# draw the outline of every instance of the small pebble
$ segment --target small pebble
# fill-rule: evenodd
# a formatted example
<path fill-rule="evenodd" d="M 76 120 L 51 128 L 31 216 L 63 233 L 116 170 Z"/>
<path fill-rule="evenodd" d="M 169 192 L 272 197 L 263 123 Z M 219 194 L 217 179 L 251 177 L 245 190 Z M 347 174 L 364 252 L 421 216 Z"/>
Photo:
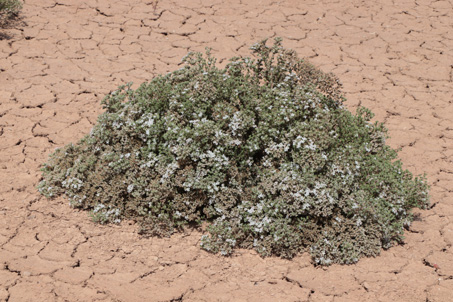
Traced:
<path fill-rule="evenodd" d="M 31 276 L 31 272 L 27 271 L 23 271 L 22 273 L 21 271 L 21 276 L 27 277 Z"/>

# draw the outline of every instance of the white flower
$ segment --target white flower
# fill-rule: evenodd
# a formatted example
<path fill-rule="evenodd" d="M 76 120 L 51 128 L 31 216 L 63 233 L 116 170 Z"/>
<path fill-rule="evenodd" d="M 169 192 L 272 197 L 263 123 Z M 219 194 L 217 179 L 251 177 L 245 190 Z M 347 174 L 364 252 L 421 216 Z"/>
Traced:
<path fill-rule="evenodd" d="M 358 226 L 362 225 L 362 220 L 359 216 L 356 222 L 357 227 Z"/>
<path fill-rule="evenodd" d="M 316 150 L 317 146 L 313 143 L 314 142 L 310 140 L 310 144 L 304 147 L 308 149 L 309 149 L 313 151 Z"/>
<path fill-rule="evenodd" d="M 302 144 L 304 144 L 307 139 L 308 138 L 303 137 L 299 135 L 294 141 L 293 144 L 298 150 L 300 148 Z"/>
<path fill-rule="evenodd" d="M 235 112 L 229 124 L 229 126 L 231 129 L 233 135 L 236 135 L 236 131 L 240 129 L 241 129 L 241 123 L 240 112 Z"/>

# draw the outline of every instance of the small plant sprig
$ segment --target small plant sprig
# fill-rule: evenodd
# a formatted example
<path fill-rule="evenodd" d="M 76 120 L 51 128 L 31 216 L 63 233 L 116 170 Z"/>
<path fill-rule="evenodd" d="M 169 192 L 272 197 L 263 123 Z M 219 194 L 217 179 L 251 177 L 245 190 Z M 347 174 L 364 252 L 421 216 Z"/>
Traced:
<path fill-rule="evenodd" d="M 20 1 L 16 0 L 0 0 L 0 26 L 2 27 L 12 18 L 17 17 L 19 13 L 22 8 L 22 4 Z"/>
<path fill-rule="evenodd" d="M 409 171 L 403 169 L 395 151 L 385 144 L 388 132 L 382 123 L 370 123 L 373 115 L 368 109 L 360 107 L 355 115 L 344 108 L 340 82 L 335 76 L 322 72 L 306 61 L 298 58 L 294 51 L 284 49 L 277 38 L 272 46 L 267 46 L 266 39 L 252 46 L 254 57 L 234 57 L 224 69 L 218 69 L 211 54 L 190 53 L 182 60 L 186 63 L 181 69 L 156 78 L 133 91 L 128 84 L 107 95 L 102 102 L 105 109 L 91 133 L 79 142 L 54 151 L 43 168 L 43 179 L 37 187 L 47 198 L 65 194 L 73 207 L 90 210 L 94 220 L 104 224 L 132 218 L 141 224 L 141 234 L 167 236 L 188 224 L 208 222 L 207 233 L 202 237 L 201 246 L 208 251 L 229 255 L 237 248 L 254 249 L 263 256 L 277 255 L 288 259 L 300 252 L 309 251 L 316 265 L 356 263 L 361 257 L 373 256 L 403 240 L 403 231 L 413 218 L 410 211 L 413 207 L 426 208 L 428 204 L 428 186 L 424 176 L 414 178 Z"/>

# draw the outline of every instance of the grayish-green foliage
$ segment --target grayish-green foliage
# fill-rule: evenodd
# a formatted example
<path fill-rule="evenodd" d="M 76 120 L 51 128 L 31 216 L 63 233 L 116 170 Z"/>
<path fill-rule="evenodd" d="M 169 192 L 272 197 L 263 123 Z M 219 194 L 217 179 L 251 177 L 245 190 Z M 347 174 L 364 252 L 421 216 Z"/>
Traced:
<path fill-rule="evenodd" d="M 370 123 L 372 112 L 360 107 L 355 115 L 343 108 L 339 82 L 333 75 L 323 73 L 282 46 L 277 38 L 275 44 L 269 47 L 264 40 L 251 47 L 255 58 L 233 58 L 224 69 L 217 68 L 210 54 L 191 53 L 184 58 L 185 66 L 178 70 L 156 78 L 133 91 L 128 84 L 111 93 L 102 102 L 106 111 L 101 114 L 92 132 L 75 145 L 71 144 L 54 152 L 43 168 L 43 179 L 39 185 L 40 192 L 49 198 L 65 193 L 74 207 L 90 210 L 94 220 L 102 223 L 119 221 L 124 218 L 139 221 L 142 234 L 167 236 L 187 224 L 197 225 L 208 221 L 207 233 L 202 237 L 201 246 L 206 250 L 227 255 L 236 247 L 254 249 L 264 256 L 276 255 L 288 258 L 306 250 L 311 253 L 315 264 L 353 263 L 363 256 L 377 256 L 381 250 L 401 241 L 404 227 L 410 224 L 412 217 L 409 211 L 414 207 L 425 208 L 428 204 L 428 187 L 424 177 L 415 178 L 400 166 L 396 151 L 385 145 L 386 130 L 382 123 Z"/>

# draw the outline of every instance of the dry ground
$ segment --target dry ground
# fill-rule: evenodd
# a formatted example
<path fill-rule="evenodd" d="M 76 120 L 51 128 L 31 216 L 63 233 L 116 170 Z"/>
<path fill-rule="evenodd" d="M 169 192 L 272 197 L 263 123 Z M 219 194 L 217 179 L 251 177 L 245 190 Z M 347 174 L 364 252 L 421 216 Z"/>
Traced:
<path fill-rule="evenodd" d="M 9 30 L 0 44 L 0 301 L 10 301 L 365 301 L 452 301 L 453 278 L 453 1 L 415 0 L 390 1 L 266 0 L 229 1 L 213 0 L 130 0 L 26 0 L 22 14 L 25 25 Z M 39 195 L 35 188 L 40 176 L 39 168 L 52 150 L 79 139 L 90 130 L 101 110 L 100 99 L 120 84 L 132 81 L 137 85 L 159 74 L 177 69 L 181 59 L 189 50 L 202 50 L 207 46 L 212 47 L 214 55 L 221 58 L 249 54 L 248 46 L 268 36 L 282 36 L 286 46 L 294 49 L 325 71 L 332 71 L 343 81 L 348 107 L 353 110 L 359 104 L 369 107 L 388 127 L 391 135 L 390 146 L 402 148 L 400 156 L 408 169 L 417 174 L 426 172 L 432 188 L 432 209 L 424 211 L 406 234 L 406 244 L 384 251 L 380 257 L 361 260 L 357 265 L 314 268 L 306 254 L 289 261 L 276 258 L 263 259 L 249 251 L 240 251 L 230 259 L 210 254 L 198 249 L 200 234 L 194 231 L 167 239 L 139 238 L 135 224 L 125 222 L 119 226 L 102 226 L 92 223 L 86 212 L 72 210 L 63 198 L 50 201 Z"/>

